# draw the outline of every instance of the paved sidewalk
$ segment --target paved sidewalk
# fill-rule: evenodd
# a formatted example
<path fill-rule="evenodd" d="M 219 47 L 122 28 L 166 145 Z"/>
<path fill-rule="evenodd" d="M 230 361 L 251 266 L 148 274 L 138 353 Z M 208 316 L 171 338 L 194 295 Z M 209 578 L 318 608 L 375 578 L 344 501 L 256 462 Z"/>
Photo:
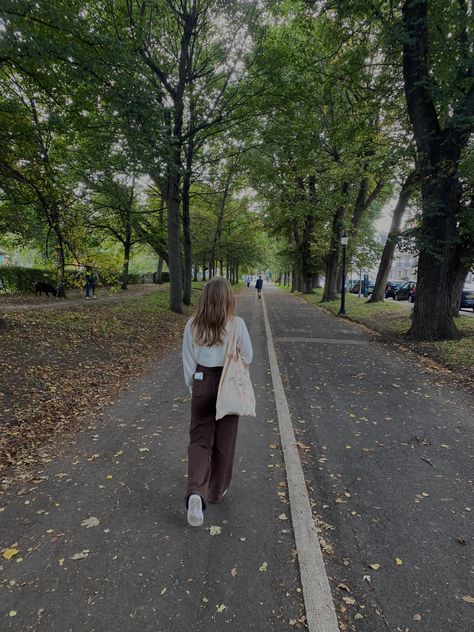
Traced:
<path fill-rule="evenodd" d="M 474 544 L 473 461 L 473 398 L 468 393 L 442 384 L 440 380 L 391 347 L 380 345 L 362 326 L 331 316 L 303 300 L 270 287 L 264 294 L 284 383 L 307 479 L 326 545 L 326 562 L 338 613 L 349 630 L 368 632 L 422 631 L 427 632 L 471 632 L 473 628 L 474 606 L 462 598 L 474 596 L 473 548 Z"/>
<path fill-rule="evenodd" d="M 183 383 L 180 350 L 176 348 L 133 386 L 76 440 L 60 446 L 58 460 L 36 474 L 36 478 L 0 497 L 0 546 L 20 551 L 9 560 L 0 557 L 0 630 L 18 631 L 93 632 L 210 632 L 234 631 L 257 632 L 306 628 L 298 622 L 304 613 L 289 510 L 286 499 L 285 474 L 280 455 L 276 417 L 268 370 L 261 304 L 252 293 L 239 298 L 239 312 L 247 321 L 256 353 L 252 371 L 257 399 L 257 419 L 241 419 L 234 481 L 222 506 L 209 506 L 203 529 L 192 529 L 186 525 L 184 506 L 189 397 Z M 210 526 L 220 527 L 222 533 L 211 535 Z"/>

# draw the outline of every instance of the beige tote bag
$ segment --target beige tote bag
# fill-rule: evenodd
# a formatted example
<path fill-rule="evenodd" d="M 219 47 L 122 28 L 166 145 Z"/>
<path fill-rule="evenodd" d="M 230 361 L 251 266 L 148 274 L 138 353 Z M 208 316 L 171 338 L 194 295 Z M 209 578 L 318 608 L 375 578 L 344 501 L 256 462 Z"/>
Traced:
<path fill-rule="evenodd" d="M 220 380 L 216 404 L 216 421 L 227 415 L 251 416 L 256 417 L 255 406 L 255 397 L 250 378 L 248 366 L 243 362 L 237 349 L 237 325 L 236 320 L 234 317 L 228 341 L 223 369 Z"/>

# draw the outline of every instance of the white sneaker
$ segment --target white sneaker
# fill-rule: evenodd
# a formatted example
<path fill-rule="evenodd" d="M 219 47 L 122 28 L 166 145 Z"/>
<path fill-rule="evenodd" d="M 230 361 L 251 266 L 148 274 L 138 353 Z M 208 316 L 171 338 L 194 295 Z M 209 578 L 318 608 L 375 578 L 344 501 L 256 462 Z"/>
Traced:
<path fill-rule="evenodd" d="M 197 527 L 202 526 L 203 522 L 202 499 L 198 494 L 192 494 L 189 498 L 188 502 L 188 506 L 187 519 L 190 526 Z"/>

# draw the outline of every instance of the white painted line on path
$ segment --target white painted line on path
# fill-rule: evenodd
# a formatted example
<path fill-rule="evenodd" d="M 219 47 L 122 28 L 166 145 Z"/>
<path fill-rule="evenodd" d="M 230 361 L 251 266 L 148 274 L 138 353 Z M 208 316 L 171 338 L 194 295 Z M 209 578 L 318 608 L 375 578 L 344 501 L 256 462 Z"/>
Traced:
<path fill-rule="evenodd" d="M 294 433 L 289 409 L 281 378 L 265 303 L 262 296 L 262 302 L 270 367 L 287 478 L 291 515 L 297 550 L 308 628 L 309 632 L 339 632 L 339 627 L 318 536 L 315 527 L 305 480 Z"/>

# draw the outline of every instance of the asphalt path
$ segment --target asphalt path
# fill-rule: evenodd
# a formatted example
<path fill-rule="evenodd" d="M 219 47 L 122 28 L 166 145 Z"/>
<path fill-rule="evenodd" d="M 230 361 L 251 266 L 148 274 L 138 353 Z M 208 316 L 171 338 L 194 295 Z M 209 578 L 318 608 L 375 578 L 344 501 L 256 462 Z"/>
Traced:
<path fill-rule="evenodd" d="M 257 419 L 241 419 L 233 484 L 222 505 L 208 507 L 203 528 L 193 530 L 185 522 L 184 498 L 190 396 L 184 388 L 179 347 L 174 349 L 145 375 L 133 381 L 117 401 L 91 421 L 78 437 L 67 437 L 57 448 L 58 458 L 0 497 L 0 630 L 74 632 L 200 632 L 290 630 L 305 629 L 301 587 L 263 325 L 262 306 L 253 288 L 239 296 L 239 312 L 248 324 L 255 351 L 252 373 L 257 399 Z M 265 302 L 328 573 L 341 630 L 369 632 L 471 632 L 473 606 L 462 597 L 473 597 L 472 397 L 458 388 L 450 387 L 400 353 L 380 344 L 361 326 L 336 318 L 276 288 L 265 286 Z"/>
<path fill-rule="evenodd" d="M 187 527 L 184 504 L 190 396 L 184 386 L 179 347 L 173 350 L 140 379 L 135 380 L 123 395 L 77 437 L 58 446 L 58 459 L 0 498 L 0 548 L 19 551 L 8 560 L 0 556 L 0 630 L 19 631 L 94 632 L 216 632 L 224 630 L 258 632 L 305 629 L 303 604 L 283 466 L 265 342 L 261 301 L 252 293 L 239 298 L 239 312 L 247 322 L 255 350 L 252 372 L 257 400 L 257 419 L 241 419 L 233 483 L 222 505 L 208 507 L 203 528 Z"/>
<path fill-rule="evenodd" d="M 369 632 L 385 631 L 472 632 L 474 609 L 468 598 L 474 596 L 473 549 L 473 399 L 466 391 L 444 384 L 442 380 L 391 347 L 380 344 L 362 326 L 332 316 L 301 299 L 268 287 L 265 296 L 272 332 L 307 481 L 327 552 L 325 560 L 338 613 L 349 628 Z"/>

